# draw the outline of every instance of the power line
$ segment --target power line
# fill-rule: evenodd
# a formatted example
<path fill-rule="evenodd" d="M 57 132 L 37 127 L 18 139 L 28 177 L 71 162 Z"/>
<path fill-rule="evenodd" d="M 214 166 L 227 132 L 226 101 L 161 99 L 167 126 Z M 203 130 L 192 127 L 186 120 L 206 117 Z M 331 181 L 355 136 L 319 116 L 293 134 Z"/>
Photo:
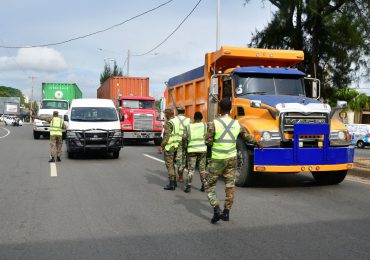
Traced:
<path fill-rule="evenodd" d="M 133 56 L 143 56 L 148 54 L 157 49 L 167 41 L 182 25 L 189 17 L 195 10 L 202 1 L 203 0 L 199 0 L 197 3 L 190 12 L 181 22 L 167 37 L 153 48 L 146 52 L 145 53 L 132 55 Z"/>
<path fill-rule="evenodd" d="M 80 36 L 66 40 L 54 43 L 43 44 L 39 45 L 23 46 L 12 46 L 0 45 L 0 48 L 10 49 L 29 48 L 43 47 L 59 45 L 78 40 L 92 36 L 101 33 L 105 32 L 114 28 L 122 25 L 130 21 L 140 17 L 146 14 L 156 10 L 168 4 L 175 0 L 170 0 L 168 1 L 163 3 L 155 7 L 137 15 L 125 20 L 125 21 L 116 24 L 104 29 L 96 31 L 95 32 Z"/>

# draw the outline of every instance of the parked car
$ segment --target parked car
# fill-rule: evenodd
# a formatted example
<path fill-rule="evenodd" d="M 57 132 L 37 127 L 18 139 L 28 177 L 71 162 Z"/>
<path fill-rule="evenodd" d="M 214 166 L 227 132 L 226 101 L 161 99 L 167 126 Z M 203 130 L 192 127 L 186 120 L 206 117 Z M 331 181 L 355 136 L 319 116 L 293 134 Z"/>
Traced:
<path fill-rule="evenodd" d="M 350 134 L 352 144 L 357 146 L 359 148 L 363 148 L 370 145 L 370 125 L 368 124 L 348 124 L 346 125 Z"/>
<path fill-rule="evenodd" d="M 17 126 L 21 126 L 23 125 L 23 121 L 18 117 L 14 116 L 5 116 L 4 119 L 5 125 Z"/>

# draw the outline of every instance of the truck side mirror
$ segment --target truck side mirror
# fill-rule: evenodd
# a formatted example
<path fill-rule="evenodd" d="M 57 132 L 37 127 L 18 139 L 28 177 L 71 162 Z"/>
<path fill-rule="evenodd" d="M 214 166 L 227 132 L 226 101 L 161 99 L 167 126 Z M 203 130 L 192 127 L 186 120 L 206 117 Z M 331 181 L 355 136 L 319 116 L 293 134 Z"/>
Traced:
<path fill-rule="evenodd" d="M 313 98 L 317 98 L 318 96 L 318 90 L 317 81 L 312 81 L 312 96 Z"/>
<path fill-rule="evenodd" d="M 68 123 L 69 119 L 68 115 L 64 115 L 64 118 L 63 118 L 66 123 L 67 121 Z"/>
<path fill-rule="evenodd" d="M 337 107 L 339 108 L 343 108 L 342 109 L 347 107 L 347 102 L 345 101 L 339 101 L 338 99 L 337 103 Z"/>

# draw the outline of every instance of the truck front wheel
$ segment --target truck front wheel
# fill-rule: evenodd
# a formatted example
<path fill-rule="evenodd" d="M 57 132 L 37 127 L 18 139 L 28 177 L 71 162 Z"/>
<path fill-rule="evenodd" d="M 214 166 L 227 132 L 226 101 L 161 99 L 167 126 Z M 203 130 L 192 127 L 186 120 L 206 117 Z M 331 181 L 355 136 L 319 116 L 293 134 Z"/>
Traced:
<path fill-rule="evenodd" d="M 347 174 L 348 171 L 346 170 L 340 170 L 342 171 L 323 172 L 312 172 L 312 174 L 314 178 L 319 185 L 332 185 L 341 183 L 345 178 Z"/>
<path fill-rule="evenodd" d="M 113 154 L 113 159 L 118 159 L 119 157 L 120 151 L 114 151 Z"/>
<path fill-rule="evenodd" d="M 154 143 L 157 147 L 158 146 L 161 144 L 162 140 L 162 138 L 158 138 L 154 139 Z"/>
<path fill-rule="evenodd" d="M 253 186 L 254 183 L 256 178 L 256 174 L 253 170 L 253 163 L 254 159 L 252 150 L 247 149 L 246 145 L 243 140 L 242 141 L 239 137 L 236 144 L 237 150 L 237 158 L 236 181 L 236 186 L 243 187 L 249 186 Z"/>

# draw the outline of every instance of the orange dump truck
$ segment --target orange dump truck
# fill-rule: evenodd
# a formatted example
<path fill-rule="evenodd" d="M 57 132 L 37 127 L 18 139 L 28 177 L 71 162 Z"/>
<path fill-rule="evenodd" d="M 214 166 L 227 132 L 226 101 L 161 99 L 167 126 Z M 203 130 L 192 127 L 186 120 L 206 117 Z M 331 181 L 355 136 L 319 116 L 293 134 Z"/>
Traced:
<path fill-rule="evenodd" d="M 232 118 L 237 119 L 246 130 L 264 145 L 265 149 L 262 151 L 246 144 L 240 138 L 237 140 L 238 158 L 237 179 L 235 183 L 239 186 L 247 186 L 253 184 L 254 177 L 260 172 L 288 173 L 311 172 L 316 181 L 322 184 L 336 184 L 341 182 L 353 165 L 354 149 L 350 145 L 349 135 L 345 126 L 338 120 L 332 118 L 335 111 L 346 107 L 346 102 L 341 101 L 333 108 L 319 101 L 320 81 L 310 77 L 293 67 L 304 59 L 303 51 L 259 49 L 231 47 L 222 46 L 219 50 L 205 54 L 205 65 L 169 79 L 167 83 L 166 94 L 166 107 L 184 106 L 186 110 L 186 115 L 191 118 L 196 111 L 202 112 L 205 120 L 212 121 L 218 114 L 218 101 L 223 98 L 231 98 L 233 105 L 231 113 Z M 311 93 L 309 98 L 306 93 Z"/>

